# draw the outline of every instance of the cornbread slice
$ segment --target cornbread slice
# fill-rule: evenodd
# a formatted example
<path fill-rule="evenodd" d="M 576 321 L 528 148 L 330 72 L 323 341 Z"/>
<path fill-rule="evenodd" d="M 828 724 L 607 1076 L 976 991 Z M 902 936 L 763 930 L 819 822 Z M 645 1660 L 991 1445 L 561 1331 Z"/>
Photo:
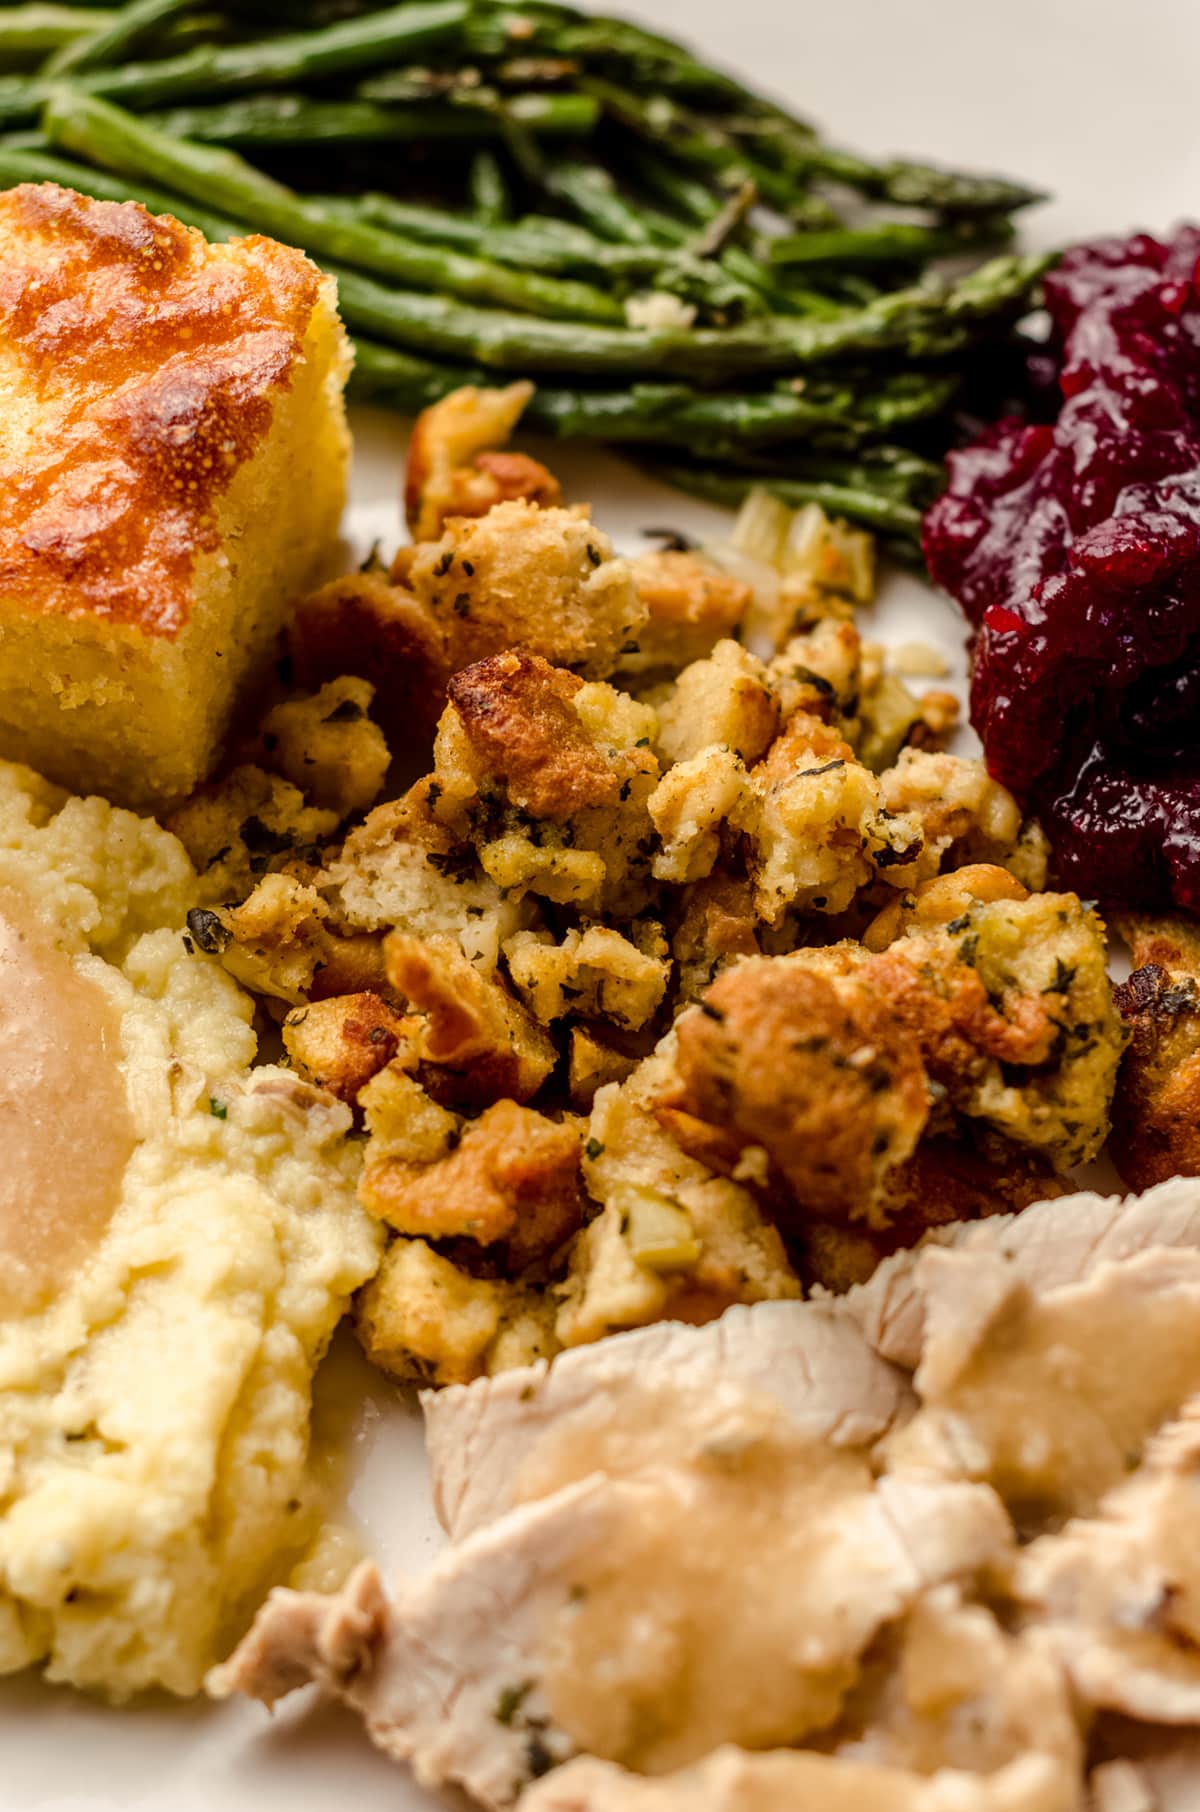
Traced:
<path fill-rule="evenodd" d="M 300 252 L 259 236 L 211 247 L 198 232 L 134 204 L 101 203 L 48 183 L 0 192 L 0 755 L 16 756 L 78 792 L 99 792 L 122 804 L 152 808 L 186 793 L 209 770 L 241 683 L 266 660 L 296 594 L 327 575 L 344 498 L 349 450 L 342 395 L 350 357 L 332 283 Z"/>

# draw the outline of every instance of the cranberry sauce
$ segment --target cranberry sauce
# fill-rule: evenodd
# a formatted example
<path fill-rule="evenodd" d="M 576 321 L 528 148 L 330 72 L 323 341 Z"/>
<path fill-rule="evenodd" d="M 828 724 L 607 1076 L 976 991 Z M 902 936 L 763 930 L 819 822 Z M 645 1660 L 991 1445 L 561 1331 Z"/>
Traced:
<path fill-rule="evenodd" d="M 1166 244 L 1144 235 L 1083 246 L 1068 252 L 1045 285 L 1063 402 L 1050 426 L 1005 419 L 974 445 L 949 456 L 949 488 L 925 517 L 924 546 L 930 572 L 960 603 L 974 630 L 971 711 L 993 774 L 1041 812 L 1066 881 L 1093 895 L 1200 906 L 1200 228 L 1187 226 Z"/>

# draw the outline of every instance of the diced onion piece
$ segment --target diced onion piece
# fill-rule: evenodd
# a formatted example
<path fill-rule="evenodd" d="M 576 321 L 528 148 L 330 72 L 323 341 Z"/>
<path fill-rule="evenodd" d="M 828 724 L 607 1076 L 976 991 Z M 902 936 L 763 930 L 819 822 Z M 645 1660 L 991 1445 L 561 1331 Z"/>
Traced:
<path fill-rule="evenodd" d="M 755 488 L 747 495 L 738 514 L 732 537 L 734 549 L 779 570 L 791 525 L 793 512 L 781 501 L 762 488 Z"/>

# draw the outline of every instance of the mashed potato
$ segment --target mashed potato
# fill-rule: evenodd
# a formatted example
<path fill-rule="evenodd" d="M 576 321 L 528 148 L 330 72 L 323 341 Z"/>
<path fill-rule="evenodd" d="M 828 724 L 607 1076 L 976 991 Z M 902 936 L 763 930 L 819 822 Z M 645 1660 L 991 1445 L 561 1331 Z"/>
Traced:
<path fill-rule="evenodd" d="M 315 1534 L 322 1512 L 307 1456 L 312 1373 L 349 1295 L 375 1269 L 379 1236 L 354 1199 L 357 1154 L 347 1139 L 350 1111 L 276 1067 L 249 1068 L 256 1047 L 250 1000 L 181 933 L 194 878 L 179 842 L 156 826 L 95 799 L 71 798 L 25 769 L 0 763 L 0 1130 L 6 1154 L 0 1192 L 0 1672 L 45 1662 L 48 1677 L 120 1696 L 152 1685 L 192 1693 L 269 1583 L 285 1574 Z"/>

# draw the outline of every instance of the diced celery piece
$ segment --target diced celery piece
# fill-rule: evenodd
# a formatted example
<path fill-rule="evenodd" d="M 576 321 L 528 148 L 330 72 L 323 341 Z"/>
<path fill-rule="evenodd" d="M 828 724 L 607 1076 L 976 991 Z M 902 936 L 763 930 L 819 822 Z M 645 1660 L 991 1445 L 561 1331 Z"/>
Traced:
<path fill-rule="evenodd" d="M 851 528 L 843 522 L 831 520 L 817 504 L 808 504 L 795 511 L 787 534 L 781 562 L 784 574 L 789 577 L 802 575 L 823 589 L 844 593 L 859 603 L 869 603 L 874 593 L 874 541 L 869 533 Z"/>
<path fill-rule="evenodd" d="M 648 1187 L 630 1185 L 621 1191 L 616 1204 L 622 1216 L 623 1231 L 634 1261 L 648 1270 L 663 1271 L 688 1268 L 695 1264 L 701 1254 L 701 1245 L 687 1211 L 670 1197 Z"/>
<path fill-rule="evenodd" d="M 895 762 L 914 725 L 920 721 L 921 713 L 919 704 L 903 681 L 894 675 L 884 674 L 864 697 L 862 711 L 863 725 L 858 748 L 859 759 L 875 773 L 881 773 Z"/>

